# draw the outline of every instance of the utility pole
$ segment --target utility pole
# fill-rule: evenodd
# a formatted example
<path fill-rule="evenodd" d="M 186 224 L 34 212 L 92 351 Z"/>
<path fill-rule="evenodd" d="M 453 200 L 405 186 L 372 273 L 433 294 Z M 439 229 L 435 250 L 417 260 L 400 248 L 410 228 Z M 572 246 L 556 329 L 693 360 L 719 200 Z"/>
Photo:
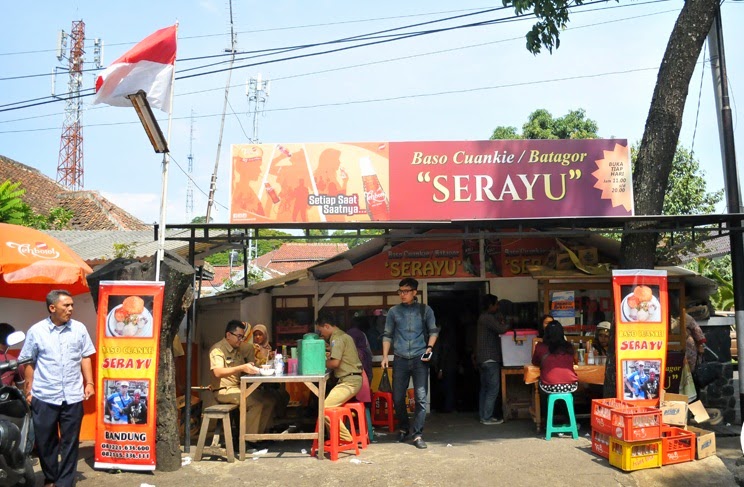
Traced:
<path fill-rule="evenodd" d="M 57 58 L 60 62 L 66 58 L 68 67 L 55 67 L 52 82 L 52 96 L 66 100 L 65 117 L 61 137 L 56 181 L 71 190 L 83 189 L 84 185 L 82 106 L 81 90 L 83 82 L 82 76 L 84 60 L 85 23 L 81 20 L 72 22 L 72 26 L 70 34 L 60 31 L 57 44 Z M 58 71 L 67 71 L 69 75 L 67 91 L 63 96 L 56 96 L 55 91 L 56 75 Z M 94 54 L 96 67 L 101 68 L 102 42 L 99 38 L 94 40 Z M 69 54 L 65 53 L 69 41 Z"/>
<path fill-rule="evenodd" d="M 226 112 L 228 101 L 232 70 L 236 54 L 237 40 L 236 34 L 234 30 L 232 0 L 230 0 L 229 5 L 231 44 L 231 48 L 225 52 L 231 52 L 231 57 L 228 69 L 228 76 L 225 91 L 222 115 L 217 147 L 217 151 L 214 169 L 210 184 L 210 189 L 206 214 L 206 219 L 205 223 L 209 225 L 211 218 L 211 211 L 214 201 L 214 195 L 216 191 L 217 174 L 218 170 Z"/>
<path fill-rule="evenodd" d="M 721 14 L 719 5 L 714 22 L 708 37 L 719 130 L 723 163 L 727 206 L 727 213 L 736 214 L 742 213 L 739 180 L 736 161 L 735 147 L 731 109 L 728 88 L 728 84 L 722 28 Z M 744 325 L 744 237 L 740 231 L 741 222 L 730 222 L 731 227 L 729 233 L 732 262 L 732 279 L 734 287 L 735 321 L 738 340 L 737 339 L 738 357 L 744 357 Z M 740 399 L 740 418 L 744 418 L 744 360 L 739 360 L 738 364 Z"/>
<path fill-rule="evenodd" d="M 262 80 L 261 74 L 259 72 L 256 77 L 252 77 L 247 81 L 246 88 L 246 94 L 248 98 L 249 106 L 249 113 L 252 108 L 253 122 L 253 135 L 251 141 L 253 143 L 259 143 L 258 132 L 258 115 L 263 111 L 266 101 L 269 96 L 270 86 L 270 80 Z"/>
<path fill-rule="evenodd" d="M 187 171 L 188 177 L 186 193 L 186 206 L 185 210 L 186 214 L 186 218 L 189 223 L 193 220 L 193 185 L 191 176 L 193 172 L 193 151 L 194 129 L 194 112 L 192 108 L 191 112 L 190 129 L 190 139 L 189 154 L 187 158 L 188 162 L 188 167 Z"/>

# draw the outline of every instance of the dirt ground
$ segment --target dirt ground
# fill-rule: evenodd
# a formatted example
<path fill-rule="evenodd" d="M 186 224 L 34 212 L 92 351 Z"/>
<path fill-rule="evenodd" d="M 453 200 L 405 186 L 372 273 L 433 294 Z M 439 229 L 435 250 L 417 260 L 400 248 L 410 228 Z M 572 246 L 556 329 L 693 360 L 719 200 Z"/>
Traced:
<path fill-rule="evenodd" d="M 409 443 L 396 443 L 394 435 L 378 429 L 377 441 L 359 455 L 342 454 L 338 461 L 318 460 L 309 456 L 310 441 L 283 441 L 269 445 L 265 454 L 254 454 L 242 462 L 227 463 L 219 449 L 206 449 L 205 453 L 212 453 L 199 462 L 192 462 L 195 441 L 189 455 L 184 454 L 184 466 L 176 472 L 97 471 L 93 469 L 93 446 L 89 443 L 82 445 L 77 486 L 84 487 L 104 485 L 129 486 L 183 487 L 193 485 L 245 485 L 313 487 L 351 485 L 413 486 L 484 486 L 503 485 L 533 487 L 537 485 L 598 486 L 610 485 L 629 486 L 723 486 L 736 485 L 728 466 L 742 456 L 738 436 L 722 436 L 718 443 L 719 455 L 698 461 L 627 473 L 609 465 L 608 461 L 591 452 L 588 420 L 581 423 L 579 440 L 555 437 L 549 441 L 537 434 L 530 420 L 513 420 L 501 425 L 481 426 L 474 415 L 461 413 L 435 414 L 429 416 L 424 436 L 430 448 L 419 451 Z M 731 434 L 739 430 L 735 425 Z"/>

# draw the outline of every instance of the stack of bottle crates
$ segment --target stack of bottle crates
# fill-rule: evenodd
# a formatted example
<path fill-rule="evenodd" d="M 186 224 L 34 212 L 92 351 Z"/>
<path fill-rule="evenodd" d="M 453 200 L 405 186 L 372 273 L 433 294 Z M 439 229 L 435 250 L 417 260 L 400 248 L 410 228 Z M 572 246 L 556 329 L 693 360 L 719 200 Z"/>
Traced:
<path fill-rule="evenodd" d="M 626 471 L 631 471 L 662 466 L 662 417 L 661 412 L 658 408 L 640 407 L 634 407 L 632 403 L 615 399 L 593 400 L 591 417 L 592 431 L 592 451 L 608 459 L 612 465 Z"/>
<path fill-rule="evenodd" d="M 592 440 L 592 451 L 597 454 L 609 460 L 610 437 L 612 432 L 611 421 L 611 411 L 614 409 L 620 409 L 632 407 L 632 403 L 612 398 L 606 399 L 596 399 L 592 401 L 591 416 Z"/>

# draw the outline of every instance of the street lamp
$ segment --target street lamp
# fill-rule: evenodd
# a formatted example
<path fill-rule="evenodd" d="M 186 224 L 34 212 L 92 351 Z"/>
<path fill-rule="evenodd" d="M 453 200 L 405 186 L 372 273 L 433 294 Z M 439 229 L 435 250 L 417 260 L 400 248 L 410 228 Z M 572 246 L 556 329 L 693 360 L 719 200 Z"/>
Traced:
<path fill-rule="evenodd" d="M 164 136 L 154 115 L 145 94 L 144 90 L 140 90 L 133 94 L 127 95 L 127 98 L 131 101 L 134 108 L 156 153 L 169 153 L 167 141 Z"/>

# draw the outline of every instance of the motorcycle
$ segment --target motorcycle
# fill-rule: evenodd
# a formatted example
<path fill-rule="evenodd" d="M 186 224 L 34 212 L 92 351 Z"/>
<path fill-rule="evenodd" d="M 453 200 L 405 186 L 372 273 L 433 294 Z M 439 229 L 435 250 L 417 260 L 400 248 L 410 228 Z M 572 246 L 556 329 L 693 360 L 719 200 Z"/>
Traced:
<path fill-rule="evenodd" d="M 31 412 L 30 407 L 22 391 L 13 386 L 7 386 L 3 385 L 0 389 L 0 487 L 11 486 L 35 486 L 35 480 L 31 452 L 33 448 L 34 439 Z M 25 361 L 8 360 L 0 363 L 0 375 L 10 371 L 15 371 L 23 364 L 32 362 L 31 359 Z M 25 339 L 25 334 L 21 331 L 17 331 L 10 334 L 7 339 L 8 347 L 20 343 Z"/>

